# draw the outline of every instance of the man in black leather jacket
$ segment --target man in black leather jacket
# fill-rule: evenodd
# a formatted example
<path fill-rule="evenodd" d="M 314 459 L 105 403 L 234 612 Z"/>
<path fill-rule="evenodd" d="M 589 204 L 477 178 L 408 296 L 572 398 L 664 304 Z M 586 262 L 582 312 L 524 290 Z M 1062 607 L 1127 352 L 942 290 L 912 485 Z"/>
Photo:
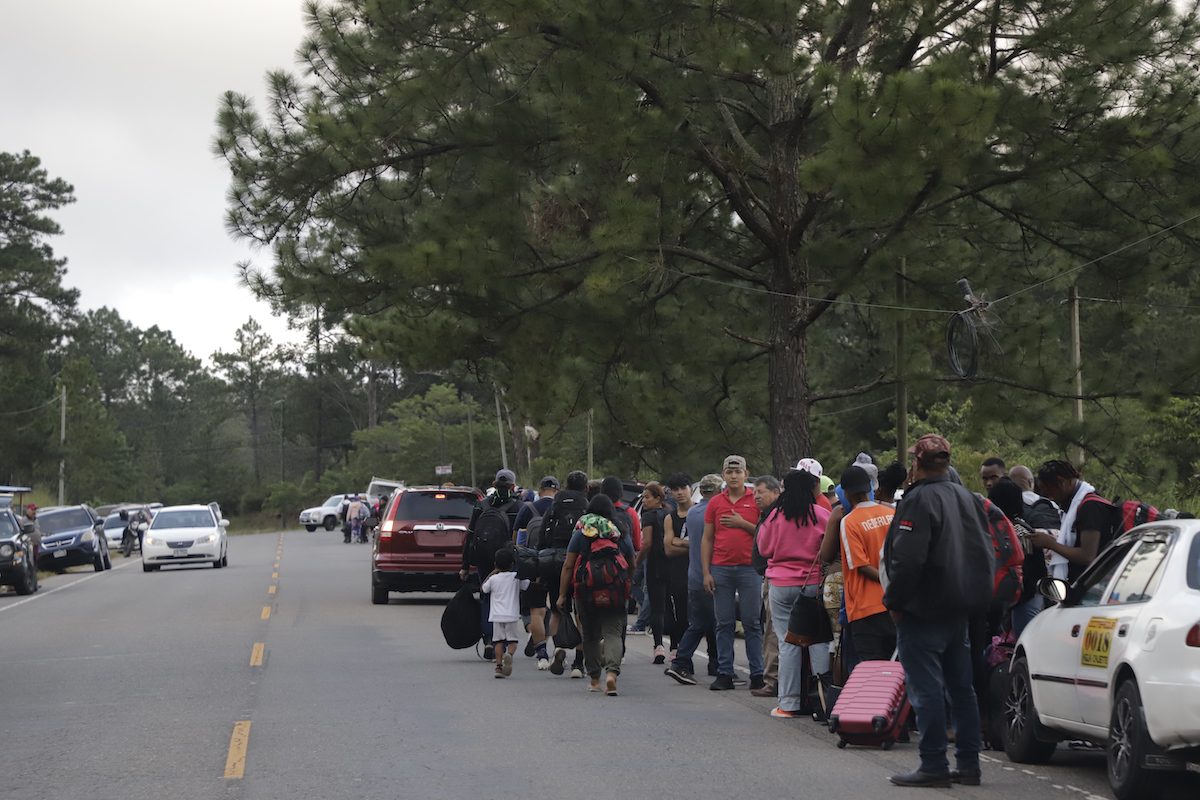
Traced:
<path fill-rule="evenodd" d="M 953 781 L 976 786 L 980 780 L 979 753 L 981 746 L 980 716 L 972 683 L 972 661 L 968 638 L 968 617 L 987 608 L 992 599 L 994 556 L 984 508 L 979 498 L 950 478 L 950 444 L 942 437 L 932 433 L 919 439 L 913 447 L 912 483 L 897 508 L 885 542 L 883 558 L 889 580 L 883 600 L 897 624 L 899 657 L 907 675 L 907 690 L 921 730 L 919 770 L 890 778 L 893 784 L 905 786 L 950 786 Z M 950 772 L 947 755 L 945 695 L 950 695 L 956 739 L 956 770 Z"/>

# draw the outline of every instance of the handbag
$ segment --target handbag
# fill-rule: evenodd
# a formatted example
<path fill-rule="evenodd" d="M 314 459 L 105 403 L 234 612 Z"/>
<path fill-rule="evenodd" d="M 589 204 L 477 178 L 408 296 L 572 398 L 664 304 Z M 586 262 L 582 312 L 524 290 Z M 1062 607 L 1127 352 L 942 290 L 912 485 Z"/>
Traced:
<path fill-rule="evenodd" d="M 790 613 L 785 639 L 787 643 L 806 647 L 811 645 L 830 642 L 834 639 L 831 623 L 822 598 L 799 595 Z M 819 564 L 819 554 L 810 568 L 810 574 Z"/>
<path fill-rule="evenodd" d="M 478 583 L 468 579 L 462 586 L 447 605 L 441 618 L 441 628 L 446 644 L 455 649 L 464 649 L 472 647 L 482 638 L 482 616 L 480 600 L 475 595 L 479 588 Z"/>
<path fill-rule="evenodd" d="M 520 580 L 536 580 L 539 576 L 539 567 L 538 552 L 528 547 L 518 545 L 516 549 L 515 557 L 517 578 Z"/>
<path fill-rule="evenodd" d="M 576 648 L 582 644 L 582 636 L 573 618 L 572 614 L 563 612 L 558 614 L 558 624 L 553 637 L 555 647 L 570 650 Z"/>

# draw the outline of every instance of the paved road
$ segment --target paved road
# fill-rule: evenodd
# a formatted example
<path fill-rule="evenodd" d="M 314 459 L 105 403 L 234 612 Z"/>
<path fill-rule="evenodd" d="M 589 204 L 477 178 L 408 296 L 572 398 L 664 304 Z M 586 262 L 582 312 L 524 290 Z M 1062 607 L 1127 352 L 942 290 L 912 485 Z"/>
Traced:
<path fill-rule="evenodd" d="M 892 750 L 835 749 L 831 736 L 812 721 L 777 721 L 766 716 L 771 704 L 741 691 L 718 693 L 676 685 L 651 664 L 649 637 L 632 637 L 619 699 L 586 693 L 583 682 L 539 672 L 520 654 L 513 677 L 500 682 L 474 653 L 445 648 L 437 626 L 446 595 L 394 595 L 389 607 L 369 604 L 368 547 L 342 544 L 339 535 L 320 531 L 233 537 L 229 569 L 188 568 L 145 574 L 135 561 L 116 559 L 114 572 L 56 575 L 33 598 L 0 595 L 0 749 L 7 763 L 0 775 L 0 797 L 26 800 L 179 798 L 411 798 L 657 796 L 851 798 L 922 793 L 889 789 L 886 777 L 916 764 L 914 744 Z M 1093 754 L 1065 752 L 1048 767 L 1016 770 L 1001 757 L 984 762 L 985 784 L 936 795 L 969 798 L 1108 798 L 1102 759 Z"/>

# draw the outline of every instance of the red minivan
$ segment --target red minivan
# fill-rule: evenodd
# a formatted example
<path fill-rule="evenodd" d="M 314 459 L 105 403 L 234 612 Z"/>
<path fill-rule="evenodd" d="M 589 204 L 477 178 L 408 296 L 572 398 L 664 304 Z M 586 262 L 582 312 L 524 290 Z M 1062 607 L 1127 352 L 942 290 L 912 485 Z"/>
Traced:
<path fill-rule="evenodd" d="M 390 592 L 433 591 L 456 591 L 460 585 L 461 554 L 468 524 L 476 504 L 483 495 L 470 487 L 405 487 L 394 494 L 383 516 L 374 544 L 372 556 L 372 603 L 387 604 Z"/>

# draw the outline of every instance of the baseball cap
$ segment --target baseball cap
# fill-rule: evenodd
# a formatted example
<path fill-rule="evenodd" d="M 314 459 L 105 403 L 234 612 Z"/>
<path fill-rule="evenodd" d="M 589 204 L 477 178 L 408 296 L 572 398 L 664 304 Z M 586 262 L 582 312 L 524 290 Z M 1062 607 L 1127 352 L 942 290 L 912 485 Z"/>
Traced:
<path fill-rule="evenodd" d="M 819 478 L 820 490 L 822 494 L 828 493 L 830 491 L 835 487 L 835 482 L 828 476 L 822 474 Z"/>
<path fill-rule="evenodd" d="M 921 437 L 910 447 L 908 452 L 920 461 L 924 461 L 942 455 L 949 457 L 951 453 L 950 443 L 943 437 L 937 434 L 928 434 Z"/>
<path fill-rule="evenodd" d="M 539 483 L 539 488 L 553 488 L 557 489 L 560 488 L 560 484 L 557 478 L 551 475 L 544 476 Z"/>
<path fill-rule="evenodd" d="M 510 485 L 516 485 L 516 477 L 514 472 L 508 469 L 500 469 L 495 476 L 495 483 L 506 483 Z"/>
<path fill-rule="evenodd" d="M 715 474 L 705 474 L 696 485 L 701 493 L 707 495 L 715 494 L 720 491 L 724 483 L 722 476 Z"/>
<path fill-rule="evenodd" d="M 795 466 L 794 469 L 807 472 L 817 477 L 823 476 L 823 469 L 821 463 L 813 458 L 801 458 Z"/>
<path fill-rule="evenodd" d="M 723 469 L 738 469 L 745 471 L 747 466 L 745 458 L 738 455 L 729 455 L 724 460 L 723 465 Z"/>
<path fill-rule="evenodd" d="M 851 495 L 869 492 L 872 489 L 870 477 L 865 470 L 857 466 L 851 466 L 845 470 L 842 474 L 840 482 L 843 492 L 847 495 Z"/>

